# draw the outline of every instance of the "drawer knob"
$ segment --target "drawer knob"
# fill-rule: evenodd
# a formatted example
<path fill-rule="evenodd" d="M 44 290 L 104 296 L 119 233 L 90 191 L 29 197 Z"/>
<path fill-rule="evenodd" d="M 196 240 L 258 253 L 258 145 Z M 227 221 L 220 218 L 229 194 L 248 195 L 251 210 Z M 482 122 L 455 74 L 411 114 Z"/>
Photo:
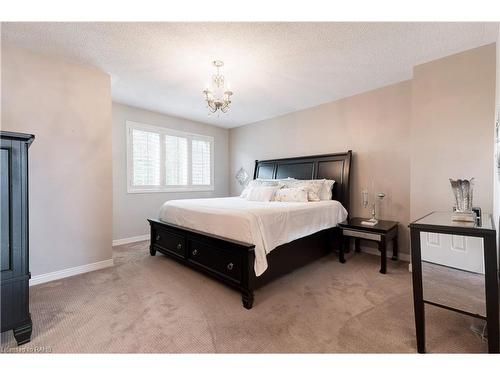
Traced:
<path fill-rule="evenodd" d="M 229 263 L 227 266 L 228 271 L 229 270 L 232 270 L 234 266 L 234 264 L 233 263 Z"/>
<path fill-rule="evenodd" d="M 177 248 L 178 250 L 182 249 L 182 244 L 180 243 L 177 244 Z"/>
<path fill-rule="evenodd" d="M 199 250 L 195 249 L 192 251 L 192 255 L 194 256 L 197 255 L 198 251 Z"/>
<path fill-rule="evenodd" d="M 156 241 L 159 241 L 161 238 L 160 234 L 157 234 L 156 237 Z"/>

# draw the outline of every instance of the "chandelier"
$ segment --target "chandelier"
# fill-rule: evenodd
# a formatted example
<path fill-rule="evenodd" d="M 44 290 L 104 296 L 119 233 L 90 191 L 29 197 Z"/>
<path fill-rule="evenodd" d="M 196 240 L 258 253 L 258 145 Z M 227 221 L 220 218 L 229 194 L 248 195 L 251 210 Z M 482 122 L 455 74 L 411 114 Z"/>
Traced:
<path fill-rule="evenodd" d="M 220 110 L 222 113 L 226 113 L 229 109 L 231 102 L 231 96 L 234 93 L 227 88 L 224 76 L 220 73 L 220 69 L 224 64 L 221 60 L 217 60 L 212 62 L 216 69 L 216 73 L 212 75 L 211 85 L 203 90 L 208 109 L 211 113 L 215 113 Z"/>

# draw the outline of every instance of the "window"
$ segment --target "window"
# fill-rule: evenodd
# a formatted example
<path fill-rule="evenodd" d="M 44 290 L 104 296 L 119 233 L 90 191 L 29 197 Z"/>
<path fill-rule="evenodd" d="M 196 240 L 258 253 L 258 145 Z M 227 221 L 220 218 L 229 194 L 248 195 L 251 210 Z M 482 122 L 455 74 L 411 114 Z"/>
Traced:
<path fill-rule="evenodd" d="M 213 149 L 214 141 L 211 137 L 181 132 L 174 130 L 127 121 L 127 169 L 128 193 L 146 192 L 193 191 L 206 191 L 213 190 Z"/>
<path fill-rule="evenodd" d="M 160 134 L 148 132 L 136 129 L 132 129 L 132 144 L 134 169 L 133 184 L 136 186 L 159 186 L 160 184 Z"/>
<path fill-rule="evenodd" d="M 166 185 L 175 186 L 183 185 L 184 186 L 188 184 L 188 143 L 186 138 L 176 136 L 166 135 L 165 138 L 165 144 L 166 156 L 165 161 Z M 206 185 L 210 185 L 209 181 Z"/>
<path fill-rule="evenodd" d="M 211 145 L 209 141 L 203 140 L 198 140 L 192 139 L 192 181 L 193 185 L 206 185 L 210 184 L 211 176 L 210 164 L 211 156 Z"/>

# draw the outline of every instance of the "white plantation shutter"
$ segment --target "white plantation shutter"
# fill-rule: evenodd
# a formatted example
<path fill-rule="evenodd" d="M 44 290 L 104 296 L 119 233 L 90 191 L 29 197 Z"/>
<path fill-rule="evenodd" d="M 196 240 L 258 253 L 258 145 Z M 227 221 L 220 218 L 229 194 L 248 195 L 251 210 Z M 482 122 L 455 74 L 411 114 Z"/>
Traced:
<path fill-rule="evenodd" d="M 211 185 L 211 151 L 210 149 L 211 145 L 211 141 L 192 139 L 192 185 Z"/>
<path fill-rule="evenodd" d="M 165 169 L 166 185 L 188 185 L 188 138 L 169 135 L 165 135 Z"/>
<path fill-rule="evenodd" d="M 133 174 L 133 186 L 155 186 L 160 185 L 160 134 L 136 129 L 132 129 L 132 152 Z"/>
<path fill-rule="evenodd" d="M 127 192 L 131 193 L 152 192 L 197 191 L 209 191 L 214 190 L 213 179 L 213 163 L 214 141 L 212 137 L 187 133 L 162 127 L 126 121 L 127 131 Z"/>

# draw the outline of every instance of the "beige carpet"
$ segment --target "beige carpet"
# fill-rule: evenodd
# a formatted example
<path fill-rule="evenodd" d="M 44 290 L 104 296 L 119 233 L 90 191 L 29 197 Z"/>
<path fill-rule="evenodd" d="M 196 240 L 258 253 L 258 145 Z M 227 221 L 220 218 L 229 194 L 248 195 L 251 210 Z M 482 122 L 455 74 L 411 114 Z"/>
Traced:
<path fill-rule="evenodd" d="M 347 264 L 339 264 L 335 255 L 331 255 L 280 279 L 256 292 L 254 307 L 251 311 L 243 309 L 239 293 L 164 256 L 151 257 L 148 252 L 148 242 L 114 247 L 115 267 L 36 286 L 30 289 L 31 312 L 34 324 L 32 341 L 25 347 L 52 352 L 81 352 L 242 353 L 310 352 L 327 353 L 342 353 L 415 352 L 415 338 L 411 290 L 411 277 L 406 263 L 388 261 L 388 275 L 378 274 L 379 258 L 368 254 L 349 254 Z M 429 352 L 486 352 L 486 343 L 469 329 L 474 319 L 432 307 L 427 307 L 427 348 Z M 2 351 L 7 352 L 16 347 L 11 331 L 2 334 Z"/>

